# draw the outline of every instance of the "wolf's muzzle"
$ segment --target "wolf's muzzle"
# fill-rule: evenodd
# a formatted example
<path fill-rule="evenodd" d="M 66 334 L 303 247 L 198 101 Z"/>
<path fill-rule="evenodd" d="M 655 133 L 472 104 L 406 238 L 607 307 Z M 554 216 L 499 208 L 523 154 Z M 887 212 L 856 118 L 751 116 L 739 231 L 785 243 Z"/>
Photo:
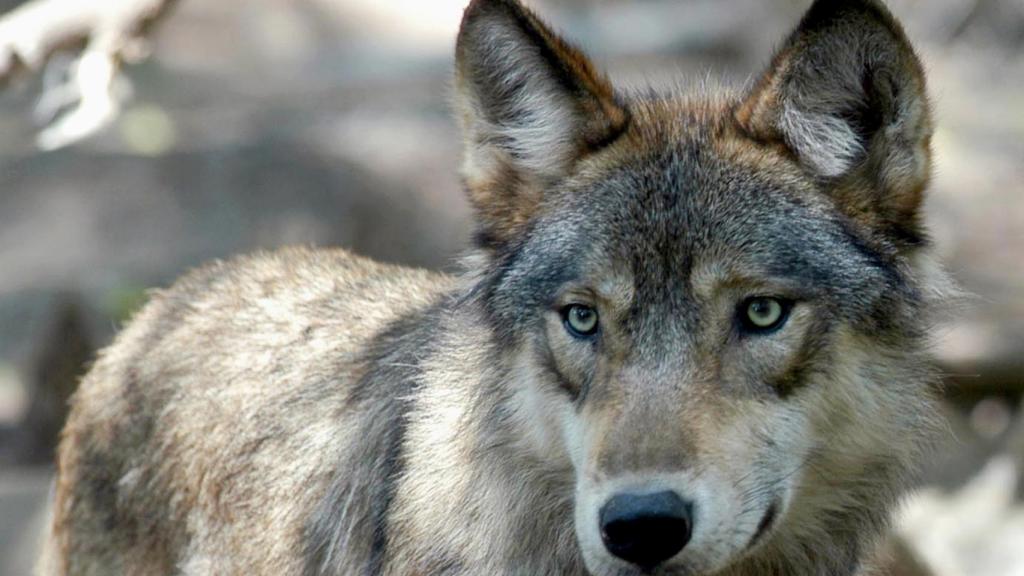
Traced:
<path fill-rule="evenodd" d="M 612 497 L 600 510 L 599 519 L 603 542 L 610 553 L 647 571 L 656 567 L 674 556 L 685 547 L 691 538 L 692 520 L 691 505 L 683 501 L 674 491 L 664 491 L 651 494 L 620 494 Z"/>

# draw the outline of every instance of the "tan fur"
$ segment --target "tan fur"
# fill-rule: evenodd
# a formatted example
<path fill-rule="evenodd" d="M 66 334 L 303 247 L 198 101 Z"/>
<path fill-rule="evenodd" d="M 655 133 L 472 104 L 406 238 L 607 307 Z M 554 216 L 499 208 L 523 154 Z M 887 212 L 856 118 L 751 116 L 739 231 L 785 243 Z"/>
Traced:
<path fill-rule="evenodd" d="M 281 574 L 301 571 L 296 553 L 302 516 L 308 512 L 329 468 L 332 446 L 347 439 L 330 427 L 344 403 L 345 385 L 359 369 L 352 352 L 395 316 L 429 302 L 452 283 L 442 276 L 378 264 L 343 252 L 293 249 L 207 266 L 180 280 L 172 290 L 154 293 L 149 304 L 100 357 L 76 395 L 61 447 L 53 536 L 59 544 L 60 574 L 136 574 L 173 573 L 177 567 L 189 574 L 240 573 Z M 114 541 L 104 523 L 147 523 L 139 541 Z M 171 394 L 177 399 L 165 405 L 151 405 L 146 399 Z M 81 490 L 103 490 L 108 501 Z M 114 505 L 124 513 L 97 506 Z M 102 461 L 89 460 L 103 453 Z"/>
<path fill-rule="evenodd" d="M 951 289 L 930 255 L 919 212 L 928 173 L 931 124 L 920 66 L 897 23 L 875 0 L 818 0 L 757 84 L 745 92 L 619 94 L 585 57 L 514 0 L 474 0 L 467 11 L 457 46 L 456 104 L 467 142 L 463 174 L 477 217 L 477 241 L 460 275 L 449 276 L 379 264 L 336 250 L 288 249 L 205 266 L 158 293 L 97 361 L 78 390 L 60 448 L 58 482 L 43 574 L 522 575 L 619 576 L 853 576 L 866 562 L 934 429 L 927 328 Z M 672 492 L 693 511 L 683 547 L 647 566 L 612 549 L 600 513 L 619 494 Z M 787 316 L 771 330 L 758 330 L 743 319 L 747 303 L 766 296 L 787 307 Z M 567 312 L 581 305 L 597 314 L 599 329 L 585 335 L 573 329 Z"/>

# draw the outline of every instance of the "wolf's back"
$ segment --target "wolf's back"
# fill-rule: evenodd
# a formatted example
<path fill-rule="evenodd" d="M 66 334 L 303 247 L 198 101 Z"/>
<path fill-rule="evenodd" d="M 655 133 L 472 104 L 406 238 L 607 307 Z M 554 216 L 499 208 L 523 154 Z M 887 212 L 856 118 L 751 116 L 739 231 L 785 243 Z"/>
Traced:
<path fill-rule="evenodd" d="M 379 264 L 338 251 L 291 249 L 209 265 L 193 272 L 167 290 L 158 292 L 95 363 L 76 394 L 61 444 L 53 523 L 41 568 L 48 574 L 104 574 L 225 573 L 227 560 L 232 574 L 302 573 L 302 539 L 311 511 L 325 490 L 339 454 L 359 435 L 353 416 L 345 413 L 353 385 L 364 368 L 367 346 L 387 325 L 411 311 L 429 306 L 450 283 L 444 276 Z M 345 463 L 353 467 L 373 465 L 369 461 Z"/>

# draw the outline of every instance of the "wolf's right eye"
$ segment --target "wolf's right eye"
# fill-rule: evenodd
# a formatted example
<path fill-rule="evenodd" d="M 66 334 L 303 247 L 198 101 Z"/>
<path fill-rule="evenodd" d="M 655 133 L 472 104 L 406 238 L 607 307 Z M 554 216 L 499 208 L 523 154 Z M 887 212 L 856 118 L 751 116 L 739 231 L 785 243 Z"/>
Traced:
<path fill-rule="evenodd" d="M 577 304 L 566 307 L 563 312 L 564 322 L 567 330 L 574 336 L 580 338 L 586 338 L 596 334 L 598 327 L 598 316 L 597 311 L 593 308 L 588 306 Z"/>

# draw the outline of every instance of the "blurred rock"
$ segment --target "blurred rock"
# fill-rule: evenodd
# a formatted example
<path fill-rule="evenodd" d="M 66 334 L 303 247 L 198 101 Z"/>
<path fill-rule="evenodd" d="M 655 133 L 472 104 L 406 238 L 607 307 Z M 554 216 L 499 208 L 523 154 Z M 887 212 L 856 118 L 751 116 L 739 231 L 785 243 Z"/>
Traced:
<path fill-rule="evenodd" d="M 30 576 L 39 550 L 47 513 L 47 500 L 52 482 L 52 470 L 47 468 L 21 468 L 13 470 L 0 466 L 0 574 L 7 576 Z"/>
<path fill-rule="evenodd" d="M 892 534 L 881 544 L 876 552 L 874 565 L 866 576 L 935 576 L 934 572 L 925 564 L 901 534 Z"/>
<path fill-rule="evenodd" d="M 923 490 L 907 503 L 899 522 L 899 533 L 909 546 L 934 572 L 936 576 L 1021 576 L 1024 565 L 1024 504 L 1014 499 L 1021 472 L 1013 458 L 1001 456 L 990 461 L 970 483 L 953 493 L 945 493 L 936 489 Z"/>

